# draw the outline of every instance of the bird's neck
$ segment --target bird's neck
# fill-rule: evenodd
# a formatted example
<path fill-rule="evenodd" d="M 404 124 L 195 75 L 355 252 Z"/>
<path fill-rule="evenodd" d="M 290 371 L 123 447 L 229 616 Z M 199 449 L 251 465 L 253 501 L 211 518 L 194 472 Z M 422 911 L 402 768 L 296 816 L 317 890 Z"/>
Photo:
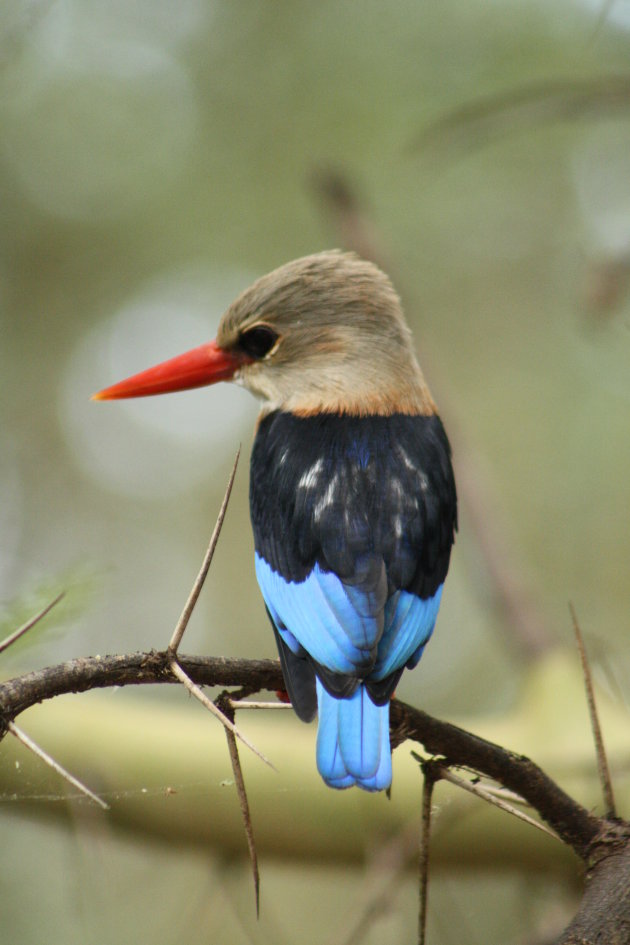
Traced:
<path fill-rule="evenodd" d="M 324 383 L 286 395 L 280 400 L 265 399 L 262 404 L 261 417 L 277 410 L 304 417 L 320 414 L 333 414 L 351 416 L 390 416 L 398 414 L 428 416 L 437 413 L 436 405 L 419 371 L 418 374 L 404 380 L 397 378 L 389 384 L 374 384 L 373 378 L 366 376 L 351 379 L 347 377 L 340 383 L 338 377 L 335 382 Z"/>

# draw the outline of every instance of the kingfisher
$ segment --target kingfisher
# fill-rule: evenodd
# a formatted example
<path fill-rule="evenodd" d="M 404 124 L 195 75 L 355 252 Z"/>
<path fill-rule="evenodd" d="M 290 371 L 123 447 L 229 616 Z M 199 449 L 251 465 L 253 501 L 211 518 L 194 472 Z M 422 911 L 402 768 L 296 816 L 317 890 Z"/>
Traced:
<path fill-rule="evenodd" d="M 316 761 L 323 782 L 334 788 L 358 787 L 372 792 L 390 788 L 392 777 L 388 706 L 403 671 L 417 666 L 435 625 L 457 526 L 457 501 L 449 441 L 416 358 L 401 302 L 389 278 L 376 266 L 352 253 L 335 250 L 309 255 L 286 264 L 259 279 L 235 299 L 221 319 L 216 339 L 100 391 L 94 399 L 107 400 L 161 394 L 230 380 L 244 386 L 262 401 L 251 457 L 249 496 L 257 578 L 276 640 L 286 689 L 297 716 L 308 723 L 318 714 Z"/>

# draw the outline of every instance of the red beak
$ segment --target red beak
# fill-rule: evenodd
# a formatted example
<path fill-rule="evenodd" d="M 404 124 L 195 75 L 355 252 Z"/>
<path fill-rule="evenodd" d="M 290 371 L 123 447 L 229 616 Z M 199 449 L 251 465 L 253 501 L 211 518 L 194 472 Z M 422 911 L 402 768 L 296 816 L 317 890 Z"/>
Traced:
<path fill-rule="evenodd" d="M 250 360 L 245 356 L 221 349 L 216 342 L 212 341 L 130 377 L 93 395 L 93 400 L 110 400 L 148 396 L 195 388 L 212 384 L 222 380 L 231 380 L 240 366 Z"/>

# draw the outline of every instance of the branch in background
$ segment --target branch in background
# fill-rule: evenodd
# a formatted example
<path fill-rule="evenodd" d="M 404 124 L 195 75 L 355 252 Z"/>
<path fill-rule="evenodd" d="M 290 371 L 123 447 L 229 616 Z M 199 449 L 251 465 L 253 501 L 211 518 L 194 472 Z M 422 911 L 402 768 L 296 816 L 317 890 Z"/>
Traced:
<path fill-rule="evenodd" d="M 478 99 L 454 108 L 427 125 L 412 142 L 408 149 L 430 165 L 433 172 L 507 135 L 522 133 L 561 121 L 578 120 L 599 120 L 619 116 L 630 109 L 630 76 L 622 74 L 571 80 L 545 80 L 528 86 Z M 630 260 L 627 246 L 616 248 L 601 246 L 598 254 L 587 260 L 584 284 L 581 291 L 582 303 L 595 325 L 607 321 L 627 295 L 630 282 Z M 602 7 L 601 15 L 590 41 L 595 37 L 608 16 L 614 0 L 607 0 Z"/>
<path fill-rule="evenodd" d="M 581 119 L 604 119 L 630 110 L 630 76 L 622 74 L 571 80 L 545 80 L 512 91 L 491 95 L 454 108 L 422 130 L 412 141 L 407 150 L 443 163 L 447 159 L 454 160 L 507 134 L 527 131 L 545 124 Z"/>
<path fill-rule="evenodd" d="M 423 363 L 445 417 L 455 459 L 458 495 L 466 511 L 477 549 L 482 555 L 496 604 L 503 612 L 506 623 L 512 631 L 508 638 L 516 643 L 522 655 L 533 659 L 552 647 L 556 641 L 554 632 L 548 627 L 539 607 L 538 598 L 526 576 L 527 570 L 509 538 L 509 530 L 498 514 L 496 501 L 480 456 L 463 434 L 456 407 L 447 397 L 448 384 L 441 382 L 437 368 L 438 359 L 432 359 L 425 343 L 423 347 Z M 341 172 L 328 170 L 314 176 L 316 191 L 344 248 L 354 250 L 391 272 L 393 268 L 386 260 L 384 250 L 354 185 Z"/>
<path fill-rule="evenodd" d="M 589 40 L 589 45 L 596 39 L 606 24 L 616 0 L 603 0 L 596 21 L 595 25 Z"/>
<path fill-rule="evenodd" d="M 417 825 L 415 818 L 388 840 L 382 843 L 372 856 L 366 872 L 365 880 L 362 884 L 359 903 L 349 910 L 344 929 L 328 945 L 358 945 L 365 940 L 374 924 L 381 916 L 391 913 L 396 898 L 400 893 L 404 880 L 404 876 L 411 864 L 418 861 L 418 846 Z"/>
<path fill-rule="evenodd" d="M 343 248 L 352 250 L 364 258 L 372 261 L 388 272 L 392 268 L 375 227 L 368 217 L 363 199 L 359 197 L 357 190 L 342 171 L 324 167 L 316 170 L 311 176 L 309 183 L 325 210 Z"/>

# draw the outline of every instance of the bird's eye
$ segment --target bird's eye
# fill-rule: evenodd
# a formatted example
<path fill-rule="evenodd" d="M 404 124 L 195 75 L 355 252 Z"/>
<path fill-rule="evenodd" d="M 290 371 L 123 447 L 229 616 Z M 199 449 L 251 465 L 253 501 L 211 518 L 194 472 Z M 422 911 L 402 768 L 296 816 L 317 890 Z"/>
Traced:
<path fill-rule="evenodd" d="M 262 359 L 272 350 L 279 336 L 274 330 L 267 326 L 263 325 L 257 325 L 242 333 L 239 338 L 238 345 L 241 350 L 247 355 L 255 359 Z"/>

